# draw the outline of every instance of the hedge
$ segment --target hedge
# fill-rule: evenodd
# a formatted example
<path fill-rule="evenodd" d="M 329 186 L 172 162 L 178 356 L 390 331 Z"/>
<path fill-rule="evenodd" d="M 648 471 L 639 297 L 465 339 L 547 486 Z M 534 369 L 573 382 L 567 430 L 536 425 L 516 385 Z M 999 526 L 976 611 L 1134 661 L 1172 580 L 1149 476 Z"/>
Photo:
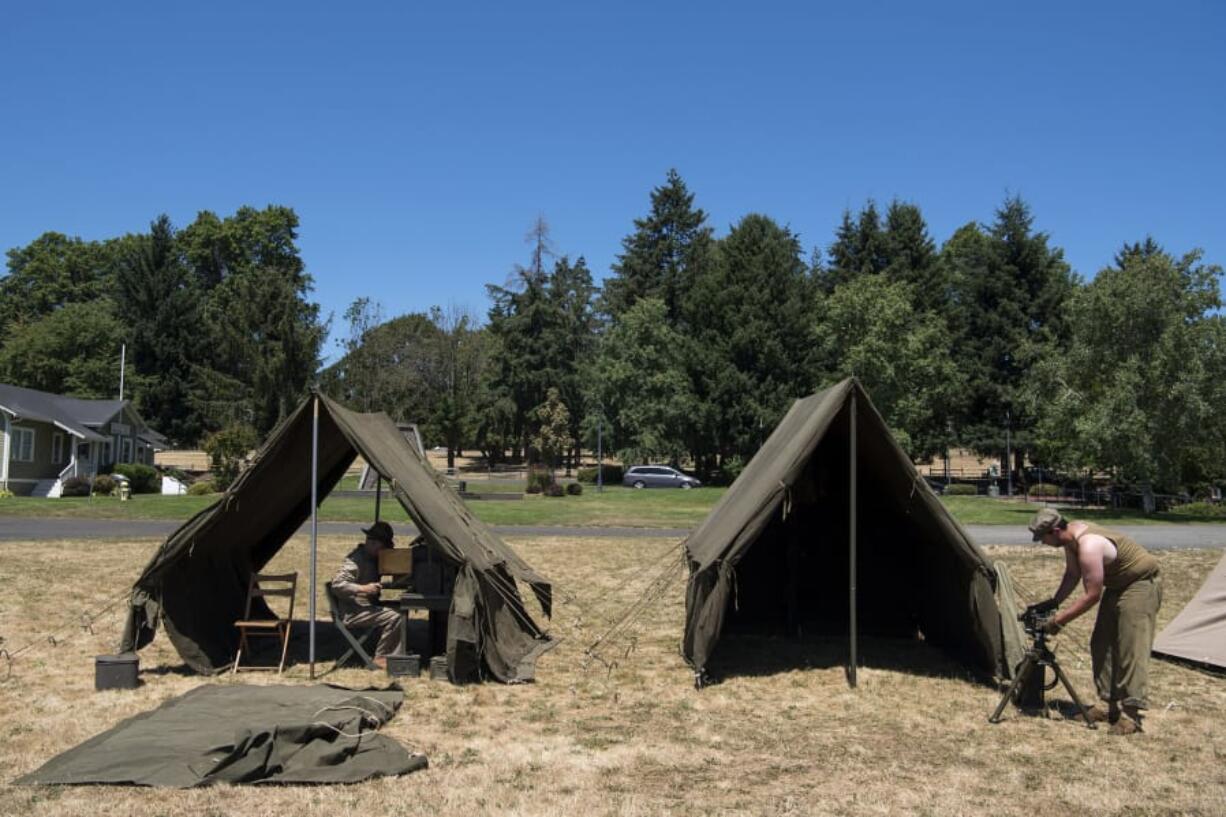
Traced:
<path fill-rule="evenodd" d="M 114 473 L 127 477 L 133 494 L 139 494 L 160 493 L 161 489 L 159 475 L 153 467 L 147 465 L 130 463 L 121 463 L 114 466 Z"/>
<path fill-rule="evenodd" d="M 976 485 L 967 483 L 951 483 L 944 488 L 944 495 L 951 496 L 965 496 L 976 495 L 979 493 Z"/>
<path fill-rule="evenodd" d="M 1027 491 L 1027 495 L 1031 496 L 1046 497 L 1053 497 L 1061 495 L 1062 491 L 1059 485 L 1048 483 L 1037 483 L 1028 487 Z"/>
<path fill-rule="evenodd" d="M 620 484 L 624 474 L 624 470 L 622 466 L 605 464 L 600 467 L 603 473 L 602 480 L 604 484 Z M 595 484 L 597 480 L 597 467 L 593 466 L 578 469 L 577 474 L 577 479 L 581 482 L 591 484 Z"/>
<path fill-rule="evenodd" d="M 566 493 L 569 495 L 581 495 L 583 492 L 583 486 L 578 482 L 573 482 L 566 485 Z"/>

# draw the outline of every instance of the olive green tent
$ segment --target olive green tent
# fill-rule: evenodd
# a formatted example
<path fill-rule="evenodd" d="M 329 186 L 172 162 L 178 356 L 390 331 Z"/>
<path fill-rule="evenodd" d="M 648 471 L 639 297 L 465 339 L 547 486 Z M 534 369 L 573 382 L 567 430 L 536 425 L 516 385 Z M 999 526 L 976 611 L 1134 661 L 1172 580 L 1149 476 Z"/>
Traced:
<path fill-rule="evenodd" d="M 323 498 L 339 481 L 359 453 L 381 475 L 433 551 L 457 571 L 448 625 L 447 653 L 452 679 L 468 680 L 486 673 L 505 683 L 532 680 L 537 657 L 556 643 L 533 622 L 515 585 L 518 579 L 531 587 L 547 616 L 551 610 L 551 584 L 475 517 L 385 414 L 360 414 L 348 410 L 323 395 L 311 395 L 274 430 L 249 467 L 218 501 L 189 520 L 160 547 L 135 583 L 121 650 L 130 651 L 149 643 L 160 620 L 183 659 L 197 672 L 217 672 L 232 664 L 237 644 L 233 622 L 242 616 L 250 574 L 261 570 L 312 514 L 313 497 Z M 314 659 L 314 599 L 319 587 L 311 587 L 312 663 Z"/>
<path fill-rule="evenodd" d="M 1002 585 L 996 569 L 921 478 L 856 379 L 851 379 L 797 401 L 706 519 L 684 543 L 690 570 L 683 652 L 701 682 L 723 633 L 830 634 L 848 638 L 850 680 L 854 685 L 859 635 L 917 637 L 945 649 L 976 670 L 1006 678 L 1021 656 L 1021 635 L 1006 592 L 998 605 L 997 588 Z"/>

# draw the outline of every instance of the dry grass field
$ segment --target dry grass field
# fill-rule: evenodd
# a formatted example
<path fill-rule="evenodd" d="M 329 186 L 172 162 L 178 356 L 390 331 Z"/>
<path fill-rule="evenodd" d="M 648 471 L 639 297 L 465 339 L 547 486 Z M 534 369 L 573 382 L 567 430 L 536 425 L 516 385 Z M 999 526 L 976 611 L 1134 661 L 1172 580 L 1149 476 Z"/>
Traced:
<path fill-rule="evenodd" d="M 342 787 L 216 788 L 183 791 L 104 787 L 28 788 L 6 783 L 98 732 L 200 684 L 233 682 L 185 674 L 164 636 L 142 653 L 142 687 L 133 691 L 93 692 L 93 655 L 112 651 L 122 623 L 116 612 L 97 620 L 92 634 L 73 624 L 82 611 L 99 607 L 129 584 L 154 547 L 154 542 L 0 543 L 0 646 L 13 650 L 67 622 L 70 636 L 58 646 L 40 645 L 19 657 L 0 697 L 0 814 L 53 815 L 450 815 L 833 814 L 1028 815 L 1220 815 L 1226 812 L 1226 681 L 1162 662 L 1153 663 L 1153 712 L 1144 735 L 1122 739 L 1058 718 L 1025 717 L 1012 710 L 999 726 L 986 721 L 999 696 L 920 644 L 868 642 L 858 690 L 848 689 L 840 663 L 842 646 L 780 642 L 732 645 L 757 658 L 754 673 L 730 677 L 698 693 L 678 653 L 683 586 L 678 583 L 638 626 L 634 642 L 619 641 L 613 669 L 585 660 L 583 649 L 646 584 L 641 566 L 675 546 L 675 540 L 515 539 L 511 544 L 555 582 L 562 597 L 551 629 L 565 641 L 541 661 L 535 685 L 455 687 L 423 678 L 405 681 L 406 705 L 384 731 L 429 757 L 430 769 L 405 777 Z M 1167 587 L 1161 623 L 1174 616 L 1221 554 L 1216 551 L 1161 552 Z M 992 548 L 1028 589 L 1055 588 L 1060 556 L 1037 548 Z M 1085 654 L 1088 620 L 1066 630 L 1059 653 L 1082 694 L 1092 694 Z M 306 542 L 299 537 L 278 556 L 273 568 L 306 570 Z M 328 682 L 357 686 L 386 683 L 382 676 L 348 668 L 325 677 Z M 350 544 L 346 539 L 323 540 L 320 572 L 326 576 Z M 307 683 L 307 667 L 299 662 L 287 674 L 286 683 Z M 271 675 L 245 675 L 244 683 L 276 683 Z"/>

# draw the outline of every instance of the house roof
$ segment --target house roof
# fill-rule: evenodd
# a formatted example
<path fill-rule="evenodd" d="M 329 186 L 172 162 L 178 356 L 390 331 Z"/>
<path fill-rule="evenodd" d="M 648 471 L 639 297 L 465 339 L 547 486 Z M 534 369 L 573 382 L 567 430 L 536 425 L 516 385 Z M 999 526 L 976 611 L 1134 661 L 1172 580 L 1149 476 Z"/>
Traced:
<path fill-rule="evenodd" d="M 108 438 L 91 428 L 104 424 L 121 411 L 128 401 L 110 400 L 91 400 L 66 397 L 36 390 L 0 383 L 0 409 L 11 415 L 15 420 L 29 420 L 54 424 L 73 435 L 86 440 L 103 441 Z"/>

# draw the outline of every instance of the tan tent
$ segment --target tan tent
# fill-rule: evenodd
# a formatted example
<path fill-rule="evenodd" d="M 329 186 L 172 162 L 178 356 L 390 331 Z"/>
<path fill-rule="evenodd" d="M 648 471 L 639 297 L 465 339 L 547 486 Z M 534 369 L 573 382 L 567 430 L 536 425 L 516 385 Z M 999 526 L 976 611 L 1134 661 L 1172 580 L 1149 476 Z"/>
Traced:
<path fill-rule="evenodd" d="M 851 379 L 797 401 L 700 527 L 685 542 L 690 571 L 683 653 L 701 681 L 723 634 L 733 632 L 764 634 L 820 633 L 848 639 L 850 679 L 854 685 L 858 635 L 922 638 L 982 673 L 1007 678 L 1020 659 L 1022 637 L 1010 599 L 996 597 L 1008 589 L 989 560 L 921 478 L 856 379 Z"/>
<path fill-rule="evenodd" d="M 1154 655 L 1187 661 L 1218 670 L 1226 670 L 1226 556 L 1223 556 L 1195 596 L 1156 638 L 1153 649 Z"/>
<path fill-rule="evenodd" d="M 457 571 L 448 627 L 447 655 L 453 680 L 468 680 L 488 675 L 507 683 L 533 679 L 536 659 L 556 643 L 530 618 L 517 588 L 517 580 L 530 586 L 547 616 L 551 611 L 551 584 L 478 520 L 385 414 L 357 414 L 321 395 L 309 397 L 272 432 L 252 464 L 217 502 L 190 519 L 159 548 L 134 585 L 121 650 L 139 649 L 150 641 L 161 622 L 185 662 L 199 672 L 216 672 L 232 664 L 238 640 L 232 622 L 241 617 L 250 574 L 261 570 L 312 514 L 312 501 L 327 496 L 359 453 L 382 477 L 434 553 Z M 312 667 L 315 659 L 312 616 Z"/>

